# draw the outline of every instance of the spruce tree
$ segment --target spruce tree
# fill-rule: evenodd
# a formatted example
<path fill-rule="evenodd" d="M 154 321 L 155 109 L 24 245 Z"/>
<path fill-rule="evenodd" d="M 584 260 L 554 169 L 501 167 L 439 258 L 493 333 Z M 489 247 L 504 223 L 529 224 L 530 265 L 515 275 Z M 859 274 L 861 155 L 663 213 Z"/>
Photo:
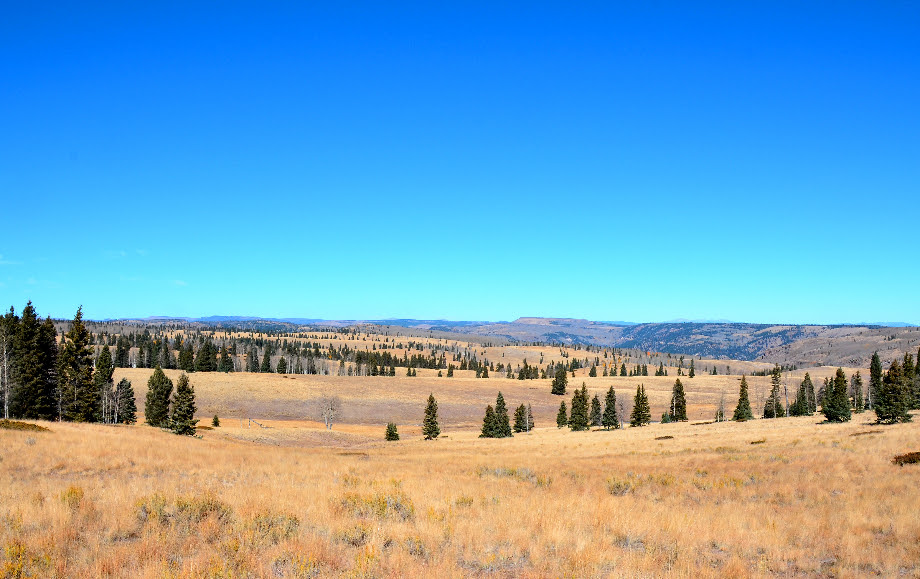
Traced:
<path fill-rule="evenodd" d="M 423 424 L 423 434 L 425 439 L 428 440 L 436 439 L 440 434 L 437 412 L 438 408 L 437 403 L 432 393 L 429 397 L 426 406 Z"/>
<path fill-rule="evenodd" d="M 495 438 L 499 437 L 498 432 L 499 428 L 498 427 L 494 410 L 490 403 L 486 408 L 480 436 L 482 438 Z"/>
<path fill-rule="evenodd" d="M 859 371 L 858 370 L 851 376 L 850 387 L 852 394 L 852 407 L 854 413 L 860 413 L 864 412 L 863 380 L 862 379 Z"/>
<path fill-rule="evenodd" d="M 259 367 L 258 356 L 255 348 L 251 347 L 247 355 L 246 366 L 246 371 L 251 373 L 255 373 L 259 372 Z"/>
<path fill-rule="evenodd" d="M 228 373 L 234 371 L 234 365 L 228 349 L 225 345 L 221 347 L 219 363 L 218 364 L 218 370 L 222 372 Z"/>
<path fill-rule="evenodd" d="M 845 374 L 842 368 L 838 368 L 834 378 L 830 385 L 829 391 L 826 397 L 826 404 L 822 407 L 822 411 L 828 421 L 835 422 L 845 422 L 851 420 L 851 414 L 848 393 L 848 382 Z"/>
<path fill-rule="evenodd" d="M 194 415 L 196 411 L 194 387 L 189 383 L 188 376 L 183 372 L 179 377 L 176 383 L 176 388 L 172 404 L 172 411 L 169 422 L 170 429 L 177 435 L 195 435 L 195 428 L 198 420 L 194 419 Z"/>
<path fill-rule="evenodd" d="M 913 383 L 911 386 L 912 409 L 920 409 L 920 372 L 915 367 L 915 373 Z M 918 348 L 917 357 L 917 362 L 920 366 L 920 348 Z"/>
<path fill-rule="evenodd" d="M 276 368 L 277 374 L 287 374 L 287 363 L 286 359 L 282 356 L 278 361 Z"/>
<path fill-rule="evenodd" d="M 637 391 L 634 400 L 634 405 L 630 419 L 630 425 L 633 427 L 639 427 L 647 425 L 651 423 L 651 414 L 649 401 L 644 389 L 644 385 L 640 384 L 637 388 Z"/>
<path fill-rule="evenodd" d="M 507 407 L 501 392 L 498 392 L 495 409 L 496 429 L 496 437 L 512 437 L 512 429 L 511 429 Z"/>
<path fill-rule="evenodd" d="M 559 410 L 557 414 L 557 427 L 561 428 L 565 427 L 568 423 L 568 418 L 566 404 L 564 400 L 560 404 Z"/>
<path fill-rule="evenodd" d="M 514 415 L 513 431 L 517 433 L 528 431 L 527 407 L 522 403 L 520 406 L 516 408 Z"/>
<path fill-rule="evenodd" d="M 272 373 L 271 360 L 271 348 L 270 344 L 266 344 L 260 368 L 260 373 Z"/>
<path fill-rule="evenodd" d="M 670 407 L 670 418 L 674 421 L 686 421 L 688 420 L 686 408 L 686 398 L 682 384 L 679 378 L 676 380 L 672 390 L 672 397 Z"/>
<path fill-rule="evenodd" d="M 115 392 L 115 422 L 125 424 L 133 424 L 137 421 L 136 414 L 137 410 L 134 391 L 131 382 L 126 378 L 122 378 L 116 387 Z"/>
<path fill-rule="evenodd" d="M 96 361 L 96 366 L 93 375 L 93 382 L 98 396 L 96 421 L 106 423 L 114 423 L 115 405 L 115 395 L 113 378 L 114 366 L 110 350 L 107 346 L 103 346 Z"/>
<path fill-rule="evenodd" d="M 526 415 L 527 421 L 527 426 L 526 431 L 529 432 L 533 430 L 535 426 L 531 405 L 528 402 L 527 407 L 527 411 Z"/>
<path fill-rule="evenodd" d="M 695 373 L 694 360 L 691 358 L 688 374 L 688 377 L 692 379 L 693 378 L 695 377 Z"/>
<path fill-rule="evenodd" d="M 806 415 L 812 416 L 817 410 L 817 396 L 810 375 L 806 372 L 802 385 L 804 389 L 807 404 L 805 407 Z"/>
<path fill-rule="evenodd" d="M 875 395 L 874 408 L 879 423 L 886 423 L 909 422 L 911 418 L 908 412 L 911 400 L 910 390 L 905 382 L 902 369 L 896 358 L 892 363 Z"/>
<path fill-rule="evenodd" d="M 56 332 L 50 318 L 42 323 L 30 301 L 23 310 L 21 317 L 16 317 L 12 309 L 5 320 L 8 330 L 6 380 L 10 415 L 18 417 L 50 420 L 57 416 L 55 399 L 57 388 L 57 349 Z"/>
<path fill-rule="evenodd" d="M 571 430 L 576 431 L 588 430 L 589 426 L 589 403 L 585 383 L 583 383 L 581 389 L 576 390 L 571 401 L 571 412 L 569 418 L 569 425 Z"/>
<path fill-rule="evenodd" d="M 92 379 L 92 360 L 93 352 L 90 345 L 91 337 L 82 320 L 82 305 L 74 318 L 70 331 L 65 334 L 66 341 L 61 356 L 60 379 L 63 392 L 62 411 L 65 419 L 77 422 L 92 422 L 96 417 L 97 398 Z"/>
<path fill-rule="evenodd" d="M 607 430 L 614 429 L 618 429 L 620 426 L 616 406 L 616 394 L 613 386 L 610 386 L 605 398 L 605 406 L 602 418 L 602 424 Z"/>
<path fill-rule="evenodd" d="M 181 370 L 187 372 L 195 372 L 194 351 L 190 340 L 179 350 L 179 355 L 177 367 Z"/>
<path fill-rule="evenodd" d="M 627 377 L 627 372 L 625 362 L 621 364 L 620 369 L 620 374 L 618 374 L 622 377 Z"/>
<path fill-rule="evenodd" d="M 601 426 L 602 416 L 602 412 L 601 403 L 597 394 L 596 393 L 591 402 L 591 406 L 589 418 L 589 424 L 592 426 Z"/>
<path fill-rule="evenodd" d="M 753 419 L 753 415 L 750 404 L 748 392 L 748 385 L 746 381 L 746 377 L 742 375 L 739 394 L 739 400 L 733 415 L 733 421 L 744 421 Z"/>
<path fill-rule="evenodd" d="M 806 380 L 811 381 L 807 373 L 806 374 L 806 378 L 802 382 L 797 390 L 796 397 L 789 410 L 791 416 L 809 416 L 813 413 L 810 410 L 810 403 L 806 386 Z"/>
<path fill-rule="evenodd" d="M 163 372 L 161 368 L 157 365 L 147 384 L 148 388 L 145 405 L 145 421 L 151 426 L 163 428 L 168 427 L 169 423 L 169 408 L 173 387 L 173 383 Z"/>
<path fill-rule="evenodd" d="M 11 417 L 10 407 L 13 390 L 13 377 L 15 373 L 15 347 L 18 330 L 19 319 L 12 305 L 9 310 L 0 320 L 0 394 L 3 408 L 2 417 L 7 420 Z"/>
<path fill-rule="evenodd" d="M 385 436 L 385 441 L 396 441 L 400 440 L 396 424 L 392 422 L 388 422 L 386 427 Z"/>
<path fill-rule="evenodd" d="M 786 411 L 780 390 L 781 382 L 781 369 L 776 364 L 771 374 L 771 391 L 769 396 L 765 403 L 763 411 L 763 418 L 779 418 L 785 416 Z"/>
<path fill-rule="evenodd" d="M 877 350 L 871 358 L 870 367 L 870 376 L 868 392 L 868 408 L 873 409 L 877 395 L 881 391 L 883 384 L 883 369 Z"/>
<path fill-rule="evenodd" d="M 555 395 L 563 395 L 566 393 L 567 377 L 565 369 L 561 364 L 556 367 L 554 378 L 551 385 L 551 393 Z"/>

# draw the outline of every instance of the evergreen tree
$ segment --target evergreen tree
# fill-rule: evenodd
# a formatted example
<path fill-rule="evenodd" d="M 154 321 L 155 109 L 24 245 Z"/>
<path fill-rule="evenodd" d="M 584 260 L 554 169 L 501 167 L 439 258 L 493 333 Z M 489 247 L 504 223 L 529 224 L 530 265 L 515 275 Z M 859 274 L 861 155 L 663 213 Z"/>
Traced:
<path fill-rule="evenodd" d="M 137 410 L 134 391 L 131 382 L 126 378 L 122 378 L 119 382 L 115 389 L 115 414 L 114 419 L 115 423 L 130 424 L 136 423 L 136 414 Z"/>
<path fill-rule="evenodd" d="M 491 404 L 488 404 L 486 408 L 484 417 L 480 437 L 485 438 L 495 438 L 499 437 L 498 432 L 499 429 L 497 423 L 495 412 Z"/>
<path fill-rule="evenodd" d="M 282 356 L 279 360 L 277 364 L 276 370 L 278 374 L 287 374 L 287 363 L 286 359 Z"/>
<path fill-rule="evenodd" d="M 717 408 L 716 413 L 714 418 L 715 422 L 721 422 L 725 421 L 725 395 L 724 390 L 721 392 L 719 404 Z"/>
<path fill-rule="evenodd" d="M 555 395 L 563 395 L 566 393 L 567 377 L 565 369 L 561 364 L 556 367 L 554 378 L 551 385 L 551 393 Z"/>
<path fill-rule="evenodd" d="M 169 422 L 170 429 L 177 435 L 195 435 L 197 420 L 193 418 L 196 411 L 194 389 L 189 382 L 188 376 L 183 372 L 178 378 L 172 404 L 172 413 Z"/>
<path fill-rule="evenodd" d="M 621 364 L 620 369 L 620 375 L 621 377 L 625 377 L 627 376 L 627 372 L 625 364 L 625 362 Z"/>
<path fill-rule="evenodd" d="M 92 360 L 93 352 L 90 345 L 91 337 L 82 320 L 82 305 L 78 310 L 69 332 L 65 334 L 66 341 L 61 355 L 60 372 L 60 379 L 63 393 L 62 410 L 64 418 L 77 422 L 92 422 L 97 414 L 97 398 L 92 379 Z"/>
<path fill-rule="evenodd" d="M 634 405 L 630 419 L 630 425 L 634 427 L 639 427 L 647 425 L 651 423 L 651 414 L 649 401 L 644 389 L 644 385 L 640 384 L 637 388 L 637 391 L 634 400 Z"/>
<path fill-rule="evenodd" d="M 576 431 L 588 430 L 589 426 L 589 403 L 585 383 L 583 382 L 581 389 L 576 390 L 571 401 L 571 412 L 569 418 L 569 426 L 571 430 Z"/>
<path fill-rule="evenodd" d="M 826 398 L 826 404 L 822 407 L 822 411 L 828 421 L 835 422 L 845 422 L 851 419 L 850 405 L 848 395 L 848 382 L 845 374 L 842 368 L 838 368 L 836 372 L 835 377 L 831 383 Z"/>
<path fill-rule="evenodd" d="M 388 422 L 386 427 L 385 438 L 386 441 L 396 441 L 400 440 L 396 424 L 392 422 Z"/>
<path fill-rule="evenodd" d="M 216 349 L 210 340 L 205 340 L 199 347 L 195 361 L 195 371 L 202 372 L 211 372 L 217 370 Z"/>
<path fill-rule="evenodd" d="M 220 355 L 220 359 L 218 365 L 218 370 L 222 372 L 228 373 L 234 371 L 234 365 L 228 349 L 225 345 L 221 347 Z"/>
<path fill-rule="evenodd" d="M 875 395 L 874 408 L 879 423 L 887 423 L 907 422 L 912 419 L 908 413 L 911 400 L 910 390 L 905 382 L 902 369 L 896 358 L 892 363 Z"/>
<path fill-rule="evenodd" d="M 169 408 L 173 387 L 172 381 L 165 375 L 161 369 L 157 366 L 147 383 L 148 389 L 145 405 L 145 421 L 151 426 L 164 428 L 169 425 Z"/>
<path fill-rule="evenodd" d="M 271 349 L 270 345 L 266 344 L 260 368 L 260 373 L 272 373 L 271 360 Z"/>
<path fill-rule="evenodd" d="M 691 358 L 688 374 L 688 377 L 692 379 L 693 378 L 695 377 L 695 373 L 694 360 Z"/>
<path fill-rule="evenodd" d="M 803 386 L 805 391 L 807 406 L 806 405 L 807 415 L 810 416 L 817 411 L 817 397 L 812 380 L 811 379 L 809 373 L 806 372 L 803 382 Z"/>
<path fill-rule="evenodd" d="M 684 390 L 679 378 L 676 380 L 672 390 L 672 397 L 670 407 L 670 419 L 674 421 L 687 421 L 686 400 Z"/>
<path fill-rule="evenodd" d="M 561 401 L 559 410 L 557 414 L 557 427 L 562 428 L 568 424 L 568 418 L 566 405 L 565 400 Z"/>
<path fill-rule="evenodd" d="M 30 300 L 23 310 L 21 317 L 16 317 L 12 309 L 5 319 L 8 334 L 7 341 L 6 393 L 9 401 L 9 415 L 25 418 L 52 419 L 57 415 L 55 406 L 57 351 L 56 332 L 49 318 L 42 324 Z"/>
<path fill-rule="evenodd" d="M 194 351 L 190 340 L 179 350 L 178 365 L 177 363 L 179 369 L 186 372 L 195 372 Z"/>
<path fill-rule="evenodd" d="M 613 385 L 612 387 L 611 385 L 605 399 L 605 406 L 602 418 L 602 424 L 607 430 L 614 429 L 618 429 L 620 426 L 616 406 L 616 396 Z"/>
<path fill-rule="evenodd" d="M 93 376 L 93 382 L 98 396 L 97 407 L 98 415 L 94 418 L 97 422 L 110 423 L 114 422 L 115 408 L 115 395 L 113 377 L 114 369 L 114 365 L 109 348 L 107 346 L 103 346 L 97 359 L 95 370 Z"/>
<path fill-rule="evenodd" d="M 596 393 L 591 401 L 591 405 L 589 419 L 589 424 L 592 426 L 601 426 L 602 416 L 602 412 L 601 403 L 597 394 Z"/>
<path fill-rule="evenodd" d="M 597 377 L 597 373 L 596 366 L 592 365 L 589 371 L 588 376 L 591 377 Z"/>
<path fill-rule="evenodd" d="M 852 394 L 852 407 L 854 413 L 862 413 L 864 409 L 863 382 L 859 371 L 858 370 L 851 376 L 850 387 Z"/>
<path fill-rule="evenodd" d="M 912 409 L 920 409 L 920 371 L 915 366 L 915 370 L 913 384 L 911 385 Z M 917 359 L 918 366 L 920 364 L 920 348 L 918 348 Z"/>
<path fill-rule="evenodd" d="M 763 418 L 777 418 L 784 417 L 786 412 L 785 407 L 780 390 L 781 382 L 781 369 L 776 364 L 771 374 L 771 391 L 769 396 L 765 403 L 763 411 Z"/>
<path fill-rule="evenodd" d="M 746 381 L 746 377 L 742 376 L 739 394 L 739 400 L 733 415 L 733 421 L 744 421 L 753 419 L 753 414 L 750 405 L 748 391 L 748 385 Z"/>
<path fill-rule="evenodd" d="M 495 415 L 496 437 L 511 437 L 512 434 L 507 407 L 501 392 L 498 392 L 495 409 Z"/>
<path fill-rule="evenodd" d="M 868 392 L 868 408 L 873 409 L 877 395 L 881 391 L 883 384 L 883 369 L 877 350 L 871 358 L 870 367 L 870 378 Z"/>
<path fill-rule="evenodd" d="M 528 425 L 527 408 L 523 403 L 514 411 L 514 420 L 513 431 L 517 433 L 524 432 L 529 430 Z"/>
<path fill-rule="evenodd" d="M 431 393 L 426 406 L 423 427 L 423 434 L 425 439 L 428 440 L 436 439 L 440 434 L 437 412 L 438 408 L 436 400 Z"/>
<path fill-rule="evenodd" d="M 528 402 L 527 407 L 527 426 L 526 431 L 529 432 L 533 430 L 535 426 L 531 405 Z"/>
<path fill-rule="evenodd" d="M 259 372 L 259 368 L 258 357 L 257 353 L 255 349 L 251 347 L 247 356 L 246 367 L 246 371 L 251 373 L 255 373 Z"/>
<path fill-rule="evenodd" d="M 219 418 L 217 414 L 215 414 L 212 419 L 212 421 L 211 425 L 213 428 L 217 428 L 221 426 Z"/>
<path fill-rule="evenodd" d="M 129 358 L 130 356 L 130 344 L 126 337 L 122 335 L 119 335 L 116 344 L 116 351 L 114 361 L 116 367 L 121 368 L 126 368 L 130 366 Z"/>
<path fill-rule="evenodd" d="M 0 319 L 0 394 L 2 398 L 3 411 L 2 415 L 5 420 L 11 418 L 10 409 L 11 400 L 13 393 L 13 376 L 15 372 L 15 347 L 18 330 L 19 319 L 11 305 L 10 310 Z"/>
<path fill-rule="evenodd" d="M 798 388 L 795 400 L 789 409 L 790 415 L 793 416 L 808 416 L 813 415 L 810 406 L 811 402 L 808 391 L 808 385 L 811 385 L 810 377 L 806 372 L 805 378 Z M 813 393 L 813 384 L 811 387 Z"/>

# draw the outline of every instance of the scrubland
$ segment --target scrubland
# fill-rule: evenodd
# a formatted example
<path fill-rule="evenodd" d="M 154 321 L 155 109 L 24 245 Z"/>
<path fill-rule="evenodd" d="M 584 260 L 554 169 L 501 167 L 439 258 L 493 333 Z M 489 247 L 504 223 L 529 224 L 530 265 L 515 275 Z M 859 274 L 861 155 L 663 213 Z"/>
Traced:
<path fill-rule="evenodd" d="M 0 573 L 5 577 L 579 577 L 920 576 L 920 465 L 895 466 L 891 457 L 920 449 L 920 423 L 874 426 L 871 413 L 856 415 L 850 424 L 822 424 L 820 416 L 734 423 L 684 423 L 577 433 L 552 426 L 560 398 L 548 395 L 548 381 L 435 377 L 420 371 L 416 378 L 193 374 L 202 426 L 217 412 L 223 426 L 200 431 L 201 438 L 179 437 L 151 427 L 40 423 L 52 432 L 0 430 Z M 483 408 L 501 389 L 510 405 L 533 403 L 538 429 L 509 439 L 477 438 Z M 700 376 L 684 381 L 692 420 L 709 419 L 724 388 L 729 415 L 736 401 L 738 376 Z M 654 416 L 660 416 L 675 377 L 583 378 L 598 394 L 614 384 L 620 396 L 631 398 L 639 381 L 649 388 Z M 346 413 L 329 433 L 309 415 L 311 397 L 330 389 L 341 395 Z M 422 441 L 419 428 L 425 396 L 433 391 L 442 408 L 442 438 Z M 147 370 L 118 370 L 133 380 L 142 410 Z M 383 443 L 384 423 L 397 421 L 403 441 Z"/>

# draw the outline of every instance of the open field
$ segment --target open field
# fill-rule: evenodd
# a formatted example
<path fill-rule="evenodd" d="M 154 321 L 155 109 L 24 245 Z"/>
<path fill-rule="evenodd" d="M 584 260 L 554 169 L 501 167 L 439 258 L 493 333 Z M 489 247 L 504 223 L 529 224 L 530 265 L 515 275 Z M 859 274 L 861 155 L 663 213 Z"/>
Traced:
<path fill-rule="evenodd" d="M 0 543 L 4 576 L 90 577 L 393 577 L 414 576 L 575 577 L 920 576 L 920 465 L 893 466 L 892 456 L 919 450 L 920 423 L 875 427 L 868 412 L 843 425 L 821 424 L 820 416 L 744 423 L 674 424 L 581 433 L 551 427 L 560 398 L 549 394 L 548 380 L 437 378 L 434 371 L 420 370 L 418 378 L 192 373 L 202 426 L 217 412 L 224 426 L 200 432 L 202 439 L 180 437 L 148 427 L 41 423 L 53 432 L 0 431 Z M 526 401 L 533 404 L 538 430 L 499 441 L 477 438 L 483 408 L 500 389 L 511 407 Z M 691 420 L 710 419 L 723 387 L 729 412 L 736 401 L 738 376 L 699 376 L 684 382 Z M 646 384 L 656 418 L 664 409 L 675 376 L 630 378 L 584 378 L 593 393 L 615 384 L 620 397 L 631 399 L 637 382 Z M 330 389 L 343 397 L 343 422 L 327 433 L 310 413 L 310 399 Z M 422 441 L 419 428 L 425 396 L 434 391 L 441 409 L 442 439 Z M 142 410 L 148 369 L 118 369 L 133 381 Z M 397 421 L 403 441 L 383 443 L 383 424 Z M 753 393 L 769 379 L 749 376 Z M 813 369 L 816 382 L 832 369 Z"/>

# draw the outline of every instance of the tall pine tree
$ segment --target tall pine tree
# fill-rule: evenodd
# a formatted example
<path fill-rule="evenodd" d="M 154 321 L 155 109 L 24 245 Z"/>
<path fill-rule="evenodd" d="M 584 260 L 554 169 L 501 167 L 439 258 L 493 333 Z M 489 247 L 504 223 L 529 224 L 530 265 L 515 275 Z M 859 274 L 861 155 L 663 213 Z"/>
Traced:
<path fill-rule="evenodd" d="M 556 420 L 558 428 L 564 428 L 568 423 L 568 416 L 566 404 L 564 400 L 561 401 Z"/>
<path fill-rule="evenodd" d="M 169 422 L 169 427 L 175 434 L 182 435 L 195 435 L 197 420 L 193 418 L 196 411 L 194 387 L 189 383 L 189 377 L 183 372 L 179 377 L 176 383 L 176 388 L 172 403 L 172 410 Z"/>
<path fill-rule="evenodd" d="M 148 424 L 155 427 L 165 428 L 169 426 L 169 408 L 173 387 L 173 383 L 163 372 L 158 365 L 148 381 L 148 391 L 146 396 L 145 411 L 145 419 Z"/>
<path fill-rule="evenodd" d="M 591 399 L 591 405 L 589 418 L 589 422 L 591 426 L 602 426 L 602 412 L 601 403 L 597 394 Z"/>
<path fill-rule="evenodd" d="M 62 406 L 63 417 L 74 422 L 92 422 L 97 415 L 97 406 L 98 398 L 93 382 L 93 351 L 90 345 L 91 337 L 82 320 L 82 305 L 75 315 L 70 331 L 65 334 L 66 341 L 60 356 L 60 381 L 63 395 Z"/>
<path fill-rule="evenodd" d="M 911 392 L 904 378 L 902 368 L 897 359 L 892 362 L 875 395 L 874 408 L 879 423 L 888 423 L 907 422 L 911 420 L 908 410 L 911 402 Z"/>
<path fill-rule="evenodd" d="M 512 434 L 507 407 L 501 392 L 499 391 L 496 400 L 495 411 L 496 437 L 511 437 Z"/>
<path fill-rule="evenodd" d="M 739 394 L 739 400 L 733 415 L 733 421 L 744 421 L 753 419 L 753 415 L 749 400 L 748 385 L 746 381 L 746 377 L 742 375 Z"/>
<path fill-rule="evenodd" d="M 877 350 L 873 355 L 870 362 L 870 377 L 868 391 L 868 409 L 874 409 L 876 399 L 883 386 L 883 369 Z"/>
<path fill-rule="evenodd" d="M 585 383 L 583 383 L 581 389 L 576 390 L 571 401 L 571 412 L 569 418 L 569 425 L 571 430 L 576 431 L 588 430 L 589 426 L 589 403 Z"/>
<path fill-rule="evenodd" d="M 115 389 L 115 422 L 125 424 L 134 424 L 136 421 L 136 414 L 137 410 L 134 391 L 131 382 L 126 378 L 122 378 L 117 385 Z"/>
<path fill-rule="evenodd" d="M 616 402 L 616 394 L 613 386 L 610 386 L 605 398 L 605 406 L 602 418 L 602 424 L 607 430 L 620 428 L 619 418 L 617 413 Z"/>
<path fill-rule="evenodd" d="M 637 387 L 637 391 L 634 400 L 634 404 L 630 419 L 630 426 L 635 427 L 639 427 L 647 425 L 651 423 L 651 419 L 650 404 L 642 383 Z"/>
<path fill-rule="evenodd" d="M 497 433 L 498 429 L 496 422 L 496 416 L 493 408 L 490 403 L 486 408 L 480 436 L 482 438 L 494 438 L 499 437 Z"/>
<path fill-rule="evenodd" d="M 96 361 L 96 366 L 93 375 L 93 382 L 98 397 L 97 404 L 97 413 L 96 421 L 107 423 L 113 423 L 115 412 L 115 392 L 113 379 L 114 369 L 114 365 L 111 354 L 108 346 L 103 346 Z"/>
<path fill-rule="evenodd" d="M 426 407 L 423 424 L 423 434 L 425 439 L 428 440 L 436 439 L 440 434 L 440 429 L 437 416 L 438 406 L 432 392 L 429 397 Z"/>
<path fill-rule="evenodd" d="M 686 399 L 683 386 L 679 378 L 676 380 L 672 390 L 672 397 L 670 407 L 670 419 L 673 421 L 686 421 L 688 420 L 686 408 Z"/>
<path fill-rule="evenodd" d="M 835 422 L 845 422 L 851 420 L 851 414 L 848 393 L 848 380 L 842 368 L 838 368 L 836 372 L 833 380 L 829 385 L 829 391 L 826 395 L 826 402 L 822 407 L 822 412 L 828 421 Z"/>

